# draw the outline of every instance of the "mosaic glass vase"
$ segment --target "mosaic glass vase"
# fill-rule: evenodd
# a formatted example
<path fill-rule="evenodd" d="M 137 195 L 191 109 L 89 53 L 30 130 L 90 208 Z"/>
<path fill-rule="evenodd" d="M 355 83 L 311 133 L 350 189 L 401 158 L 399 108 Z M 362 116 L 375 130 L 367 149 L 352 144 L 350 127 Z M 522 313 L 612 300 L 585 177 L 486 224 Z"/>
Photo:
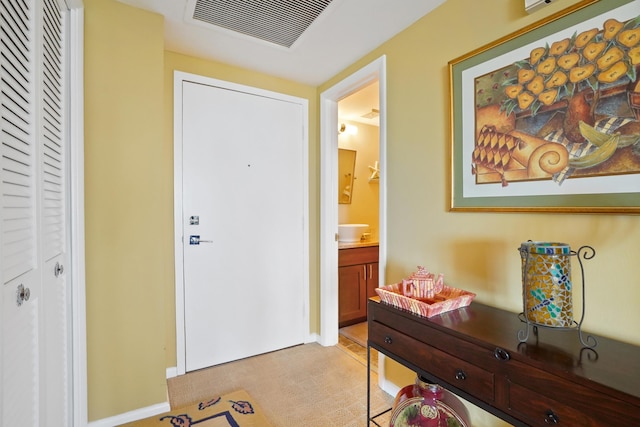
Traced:
<path fill-rule="evenodd" d="M 522 276 L 524 315 L 527 321 L 534 324 L 543 326 L 568 328 L 574 326 L 573 313 L 571 271 L 571 259 L 572 253 L 569 244 L 550 242 L 535 242 L 529 241 L 521 244 L 520 250 L 522 266 Z"/>

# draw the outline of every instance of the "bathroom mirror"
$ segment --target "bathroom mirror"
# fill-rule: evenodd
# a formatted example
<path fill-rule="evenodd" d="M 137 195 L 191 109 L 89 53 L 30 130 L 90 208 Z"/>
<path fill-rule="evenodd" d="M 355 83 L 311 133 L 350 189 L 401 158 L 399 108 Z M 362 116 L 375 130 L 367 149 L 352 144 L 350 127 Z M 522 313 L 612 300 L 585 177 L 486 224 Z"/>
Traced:
<path fill-rule="evenodd" d="M 342 149 L 338 149 L 338 204 L 350 204 L 351 202 L 353 190 L 354 174 L 356 154 L 356 150 Z"/>

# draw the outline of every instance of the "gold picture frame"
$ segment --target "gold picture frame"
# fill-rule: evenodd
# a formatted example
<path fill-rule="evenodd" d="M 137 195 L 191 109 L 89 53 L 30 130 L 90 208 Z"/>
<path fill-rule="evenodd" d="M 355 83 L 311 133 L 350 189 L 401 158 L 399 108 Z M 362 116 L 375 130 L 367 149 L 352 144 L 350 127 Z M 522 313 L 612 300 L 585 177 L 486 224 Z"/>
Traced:
<path fill-rule="evenodd" d="M 451 146 L 450 211 L 618 213 L 640 213 L 640 0 L 584 0 L 542 20 L 449 62 Z"/>

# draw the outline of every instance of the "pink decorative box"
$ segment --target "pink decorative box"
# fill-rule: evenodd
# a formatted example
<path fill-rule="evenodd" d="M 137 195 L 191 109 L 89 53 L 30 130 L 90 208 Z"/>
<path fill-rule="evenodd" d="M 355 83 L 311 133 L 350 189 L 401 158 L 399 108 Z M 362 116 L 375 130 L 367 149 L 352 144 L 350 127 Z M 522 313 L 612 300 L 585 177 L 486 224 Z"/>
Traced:
<path fill-rule="evenodd" d="M 431 298 L 413 298 L 404 295 L 402 283 L 397 283 L 374 289 L 383 302 L 389 304 L 398 308 L 406 310 L 423 317 L 431 317 L 449 311 L 468 306 L 477 295 L 473 293 L 444 285 L 442 291 Z"/>

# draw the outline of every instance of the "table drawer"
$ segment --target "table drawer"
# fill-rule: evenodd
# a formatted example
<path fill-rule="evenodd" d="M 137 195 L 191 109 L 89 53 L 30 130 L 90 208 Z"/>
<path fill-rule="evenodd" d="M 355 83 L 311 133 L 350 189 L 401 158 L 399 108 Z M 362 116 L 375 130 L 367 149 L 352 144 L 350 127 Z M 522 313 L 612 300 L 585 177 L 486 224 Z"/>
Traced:
<path fill-rule="evenodd" d="M 595 426 L 583 412 L 567 406 L 545 396 L 536 393 L 526 388 L 516 384 L 509 383 L 509 408 L 518 418 L 527 420 L 531 426 L 541 426 L 556 425 L 560 427 L 565 426 L 569 427 L 574 426 Z"/>
<path fill-rule="evenodd" d="M 532 426 L 553 424 L 551 419 L 545 421 L 549 413 L 554 413 L 558 420 L 557 425 L 562 426 L 586 426 L 640 425 L 640 408 L 636 406 L 618 399 L 603 392 L 558 377 L 548 372 L 533 368 L 515 361 L 508 361 L 508 392 L 509 408 L 516 416 L 526 418 Z"/>
<path fill-rule="evenodd" d="M 387 350 L 393 354 L 416 366 L 424 367 L 429 373 L 443 381 L 466 392 L 480 397 L 488 403 L 494 402 L 494 374 L 470 363 L 460 359 L 377 322 L 369 322 L 369 342 Z"/>

